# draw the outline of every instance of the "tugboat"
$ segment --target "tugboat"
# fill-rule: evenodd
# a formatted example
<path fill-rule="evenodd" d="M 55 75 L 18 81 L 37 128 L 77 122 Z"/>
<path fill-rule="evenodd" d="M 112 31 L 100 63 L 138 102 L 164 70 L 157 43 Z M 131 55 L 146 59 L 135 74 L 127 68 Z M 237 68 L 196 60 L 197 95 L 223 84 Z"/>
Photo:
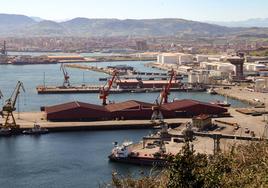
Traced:
<path fill-rule="evenodd" d="M 35 123 L 33 128 L 26 130 L 23 131 L 23 134 L 34 135 L 44 134 L 48 133 L 48 129 L 44 128 L 41 128 L 41 126 L 39 124 Z"/>

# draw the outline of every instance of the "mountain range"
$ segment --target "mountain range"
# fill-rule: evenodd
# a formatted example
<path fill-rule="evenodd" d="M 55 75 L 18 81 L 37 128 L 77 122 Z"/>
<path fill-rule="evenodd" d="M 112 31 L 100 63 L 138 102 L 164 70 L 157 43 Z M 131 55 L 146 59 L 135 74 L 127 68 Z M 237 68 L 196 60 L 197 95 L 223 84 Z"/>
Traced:
<path fill-rule="evenodd" d="M 62 22 L 58 22 L 47 20 L 37 17 L 29 17 L 24 15 L 6 14 L 0 14 L 0 36 L 14 36 L 18 37 L 33 36 L 79 36 L 83 37 L 100 36 L 185 36 L 183 35 L 192 36 L 219 36 L 237 33 L 248 34 L 252 33 L 252 28 L 251 29 L 239 27 L 239 28 L 220 26 L 215 24 L 192 21 L 188 20 L 171 18 L 159 19 L 139 19 L 141 20 L 129 19 L 122 20 L 116 19 L 100 19 L 76 18 Z M 254 28 L 253 31 L 262 34 L 268 34 L 268 28 Z"/>
<path fill-rule="evenodd" d="M 254 18 L 250 19 L 241 21 L 234 21 L 226 22 L 228 21 L 223 22 L 209 21 L 208 22 L 208 23 L 215 24 L 223 26 L 232 27 L 268 27 L 268 18 Z"/>

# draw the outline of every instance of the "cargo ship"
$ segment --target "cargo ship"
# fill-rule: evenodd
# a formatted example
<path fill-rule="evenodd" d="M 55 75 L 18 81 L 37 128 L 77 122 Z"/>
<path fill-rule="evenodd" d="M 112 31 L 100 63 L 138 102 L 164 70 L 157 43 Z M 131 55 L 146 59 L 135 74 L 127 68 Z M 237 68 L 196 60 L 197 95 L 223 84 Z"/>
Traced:
<path fill-rule="evenodd" d="M 167 80 L 148 80 L 126 79 L 120 79 L 122 80 L 117 80 L 113 85 L 110 90 L 110 93 L 128 93 L 126 92 L 133 93 L 142 93 L 157 92 L 161 91 L 163 87 L 164 87 L 168 84 Z M 47 86 L 41 85 L 36 87 L 37 93 L 40 94 L 52 94 L 73 93 L 99 93 L 101 88 L 104 86 L 100 85 L 88 85 L 82 84 L 84 85 L 76 86 Z M 180 91 L 184 92 L 193 90 L 195 88 L 189 88 L 185 87 L 182 83 L 178 82 L 174 82 L 169 90 L 174 91 Z"/>
<path fill-rule="evenodd" d="M 57 64 L 58 62 L 58 61 L 51 59 L 47 58 L 47 56 L 39 56 L 35 57 L 31 56 L 22 56 L 18 57 L 11 61 L 12 64 L 15 65 L 24 65 L 41 64 Z"/>
<path fill-rule="evenodd" d="M 96 86 L 83 85 L 79 86 L 71 86 L 67 87 L 63 86 L 46 86 L 40 85 L 42 86 L 37 86 L 36 89 L 38 94 L 63 94 L 74 93 L 99 93 L 100 91 L 101 86 L 96 87 Z M 116 93 L 129 92 L 120 89 L 114 88 L 113 88 L 109 91 L 112 93 Z"/>

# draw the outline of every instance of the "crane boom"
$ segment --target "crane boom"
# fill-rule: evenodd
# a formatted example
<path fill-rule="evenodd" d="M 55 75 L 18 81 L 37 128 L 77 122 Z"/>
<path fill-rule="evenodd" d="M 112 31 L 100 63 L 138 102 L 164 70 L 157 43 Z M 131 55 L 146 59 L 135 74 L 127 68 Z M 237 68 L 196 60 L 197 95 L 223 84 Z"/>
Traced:
<path fill-rule="evenodd" d="M 164 88 L 160 95 L 160 100 L 159 104 L 162 105 L 164 103 L 168 103 L 168 96 L 170 93 L 170 89 L 172 85 L 172 82 L 175 77 L 175 72 L 172 68 L 170 78 L 168 83 Z"/>
<path fill-rule="evenodd" d="M 118 75 L 118 71 L 115 69 L 112 74 L 112 79 L 109 79 L 107 83 L 108 83 L 108 86 L 105 90 L 105 86 L 102 87 L 100 91 L 99 99 L 102 99 L 102 103 L 103 105 L 107 105 L 107 98 L 109 95 L 110 90 L 114 81 L 115 81 L 115 79 Z"/>
<path fill-rule="evenodd" d="M 170 93 L 170 89 L 172 85 L 172 82 L 175 77 L 175 71 L 172 69 L 171 71 L 170 78 L 168 83 L 163 89 L 160 94 L 160 102 L 159 102 L 157 97 L 156 101 L 156 105 L 152 107 L 153 113 L 151 119 L 151 120 L 155 121 L 153 120 L 159 119 L 161 123 L 163 120 L 163 115 L 160 109 L 161 109 L 161 105 L 164 103 L 168 103 L 168 96 Z"/>
<path fill-rule="evenodd" d="M 18 81 L 18 82 L 15 89 L 14 90 L 10 99 L 12 101 L 11 105 L 13 106 L 11 107 L 15 107 L 16 102 L 19 94 L 20 92 L 20 87 L 25 93 L 25 89 L 23 83 L 20 81 Z"/>
<path fill-rule="evenodd" d="M 6 119 L 4 124 L 4 128 L 13 128 L 13 127 L 17 128 L 19 126 L 16 123 L 13 113 L 16 109 L 15 107 L 17 99 L 20 93 L 20 89 L 22 89 L 25 93 L 25 90 L 22 82 L 20 81 L 19 80 L 10 98 L 6 100 L 6 102 L 4 106 L 3 107 L 2 113 L 5 118 L 6 115 Z M 10 115 L 12 117 L 12 121 L 10 124 L 9 119 Z"/>
<path fill-rule="evenodd" d="M 63 87 L 69 87 L 70 85 L 69 77 L 70 79 L 70 77 L 64 65 L 62 63 L 60 68 L 62 71 L 64 76 Z"/>

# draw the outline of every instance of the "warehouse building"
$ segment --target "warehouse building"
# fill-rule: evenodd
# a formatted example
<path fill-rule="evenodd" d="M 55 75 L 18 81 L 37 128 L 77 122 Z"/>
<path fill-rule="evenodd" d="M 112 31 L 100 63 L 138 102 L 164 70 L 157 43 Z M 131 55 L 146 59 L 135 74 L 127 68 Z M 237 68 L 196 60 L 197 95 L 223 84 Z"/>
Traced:
<path fill-rule="evenodd" d="M 45 106 L 45 111 L 47 116 L 47 120 L 54 121 L 88 121 L 105 120 L 110 119 L 110 114 L 103 106 L 86 103 L 85 103 L 74 101 L 75 102 L 71 102 L 52 106 L 46 107 Z"/>
<path fill-rule="evenodd" d="M 90 104 L 86 103 L 78 102 L 72 102 L 53 106 L 45 107 L 45 111 L 47 115 L 47 120 L 52 121 L 85 121 L 108 120 L 112 120 L 119 119 L 117 120 L 145 119 L 150 120 L 153 112 L 152 108 L 156 104 L 149 103 L 133 100 L 111 104 L 104 106 Z M 227 109 L 216 105 L 188 99 L 178 100 L 162 105 L 161 110 L 164 118 L 189 117 L 197 116 L 201 114 L 216 115 L 220 115 L 223 113 L 227 112 Z"/>
<path fill-rule="evenodd" d="M 167 112 L 168 110 L 168 114 L 164 114 L 164 117 L 170 117 L 168 118 L 175 117 L 191 117 L 201 115 L 199 114 L 215 115 L 217 116 L 227 112 L 227 109 L 224 108 L 217 105 L 212 104 L 194 100 L 189 99 L 185 99 L 181 100 L 177 100 L 173 102 L 161 105 Z"/>
<path fill-rule="evenodd" d="M 151 119 L 152 113 L 152 107 L 154 104 L 142 102 L 134 100 L 130 100 L 130 101 L 121 102 L 112 104 L 108 104 L 105 108 L 110 112 L 110 117 L 112 117 L 112 119 Z"/>

